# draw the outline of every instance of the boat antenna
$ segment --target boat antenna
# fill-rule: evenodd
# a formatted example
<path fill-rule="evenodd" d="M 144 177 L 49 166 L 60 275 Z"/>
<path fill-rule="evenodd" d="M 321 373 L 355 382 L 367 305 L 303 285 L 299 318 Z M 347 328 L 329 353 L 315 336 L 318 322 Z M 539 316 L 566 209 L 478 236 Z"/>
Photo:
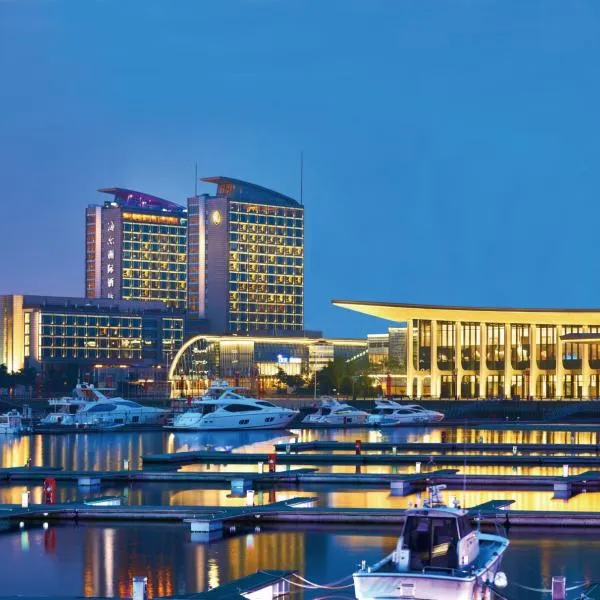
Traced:
<path fill-rule="evenodd" d="M 463 477 L 463 498 L 462 507 L 466 509 L 466 494 L 467 476 L 466 472 L 467 464 L 467 458 L 466 437 L 465 433 L 467 429 L 466 416 L 465 418 L 465 423 L 463 431 L 463 452 L 464 456 Z"/>
<path fill-rule="evenodd" d="M 303 205 L 303 151 L 301 151 L 300 156 L 300 204 Z"/>
<path fill-rule="evenodd" d="M 195 166 L 195 175 L 194 190 L 194 194 L 196 198 L 198 195 L 198 166 L 196 161 Z"/>

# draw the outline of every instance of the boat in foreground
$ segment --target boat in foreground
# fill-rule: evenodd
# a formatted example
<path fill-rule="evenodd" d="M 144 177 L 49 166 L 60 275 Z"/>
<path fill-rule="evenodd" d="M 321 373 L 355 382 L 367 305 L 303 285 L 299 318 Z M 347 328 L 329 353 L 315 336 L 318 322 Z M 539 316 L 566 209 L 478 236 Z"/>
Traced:
<path fill-rule="evenodd" d="M 270 402 L 254 398 L 247 394 L 243 388 L 230 386 L 225 382 L 214 382 L 205 395 L 196 400 L 192 401 L 192 407 L 188 410 L 174 418 L 172 424 L 167 425 L 167 429 L 195 431 L 222 430 L 273 429 L 279 429 L 287 427 L 298 415 L 298 411 L 277 406 Z"/>
<path fill-rule="evenodd" d="M 0 434 L 17 434 L 22 433 L 25 429 L 23 425 L 22 416 L 16 409 L 13 409 L 4 414 L 0 414 Z"/>
<path fill-rule="evenodd" d="M 365 424 L 369 415 L 367 412 L 358 409 L 348 404 L 339 402 L 338 400 L 328 397 L 322 397 L 320 403 L 315 411 L 306 415 L 302 421 L 302 425 L 328 425 L 333 426 L 356 425 Z"/>
<path fill-rule="evenodd" d="M 444 414 L 440 412 L 427 409 L 415 404 L 401 404 L 393 400 L 383 399 L 376 399 L 375 406 L 367 421 L 367 425 L 380 426 L 380 427 L 417 424 L 422 424 L 438 422 L 444 420 Z"/>
<path fill-rule="evenodd" d="M 466 511 L 432 503 L 430 506 L 407 510 L 403 530 L 394 552 L 372 566 L 365 566 L 353 574 L 356 597 L 360 600 L 380 600 L 392 598 L 423 600 L 480 600 L 491 597 L 491 585 L 506 586 L 506 575 L 498 571 L 504 553 L 510 544 L 505 536 L 486 534 L 472 529 L 470 519 Z"/>

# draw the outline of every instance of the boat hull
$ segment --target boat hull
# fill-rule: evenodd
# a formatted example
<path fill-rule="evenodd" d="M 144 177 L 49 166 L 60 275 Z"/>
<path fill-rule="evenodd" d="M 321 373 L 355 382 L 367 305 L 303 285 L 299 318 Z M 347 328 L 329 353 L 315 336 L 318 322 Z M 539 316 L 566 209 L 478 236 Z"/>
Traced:
<path fill-rule="evenodd" d="M 210 419 L 200 416 L 196 419 L 190 418 L 179 418 L 172 424 L 165 427 L 165 429 L 183 431 L 207 431 L 230 430 L 252 430 L 285 429 L 297 417 L 296 412 L 289 414 L 284 414 L 276 415 L 270 414 L 250 415 L 244 414 L 241 418 L 239 412 L 236 416 L 230 415 L 219 417 L 211 417 Z M 272 420 L 267 422 L 267 418 Z"/>
<path fill-rule="evenodd" d="M 367 415 L 356 414 L 354 415 L 331 415 L 314 417 L 309 415 L 303 419 L 302 424 L 305 425 L 315 425 L 338 426 L 350 426 L 365 425 L 367 422 Z"/>
<path fill-rule="evenodd" d="M 406 417 L 402 416 L 398 417 L 384 418 L 385 417 L 380 418 L 373 416 L 369 417 L 367 424 L 372 426 L 385 427 L 403 426 L 412 425 L 423 425 L 440 422 L 444 419 L 443 415 L 439 416 L 424 416 L 414 417 L 410 416 Z"/>
<path fill-rule="evenodd" d="M 453 576 L 449 574 L 421 573 L 376 572 L 370 573 L 361 571 L 354 574 L 355 595 L 358 600 L 382 600 L 392 598 L 396 598 L 404 600 L 486 600 L 491 597 L 488 582 L 492 583 L 501 563 L 502 554 L 498 554 L 486 567 L 483 571 L 468 577 Z"/>

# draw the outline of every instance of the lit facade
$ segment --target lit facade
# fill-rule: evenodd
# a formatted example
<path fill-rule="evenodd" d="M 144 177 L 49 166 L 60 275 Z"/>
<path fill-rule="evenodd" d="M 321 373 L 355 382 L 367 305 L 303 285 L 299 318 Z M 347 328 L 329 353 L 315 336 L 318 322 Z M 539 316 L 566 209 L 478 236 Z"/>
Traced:
<path fill-rule="evenodd" d="M 227 379 L 230 383 L 253 389 L 266 390 L 275 385 L 277 375 L 280 369 L 289 375 L 311 376 L 314 372 L 319 371 L 336 358 L 347 360 L 359 359 L 367 354 L 367 340 L 311 338 L 307 337 L 251 337 L 200 335 L 192 338 L 185 343 L 176 355 L 169 370 L 169 379 L 171 383 L 171 393 L 174 397 L 191 394 L 196 395 L 205 390 L 211 379 Z"/>
<path fill-rule="evenodd" d="M 67 364 L 108 366 L 155 365 L 166 367 L 182 345 L 184 336 L 184 312 L 168 308 L 161 302 L 140 302 L 96 299 L 92 302 L 82 298 L 18 295 L 0 296 L 2 315 L 0 332 L 1 364 L 6 364 L 9 371 L 16 371 L 28 366 L 39 369 L 51 365 Z"/>
<path fill-rule="evenodd" d="M 304 271 L 304 207 L 293 199 L 262 187 L 235 179 L 222 177 L 208 177 L 204 181 L 217 184 L 216 196 L 203 195 L 188 198 L 188 310 L 209 320 L 211 331 L 225 333 L 264 333 L 277 334 L 303 331 Z"/>
<path fill-rule="evenodd" d="M 121 188 L 110 188 L 98 190 L 113 195 L 113 200 L 105 202 L 102 206 L 92 205 L 86 209 L 86 297 L 125 300 L 161 301 L 169 306 L 184 309 L 186 304 L 187 250 L 187 214 L 183 207 L 148 194 Z"/>
<path fill-rule="evenodd" d="M 449 398 L 507 397 L 534 398 L 600 398 L 600 310 L 584 309 L 515 309 L 452 307 L 335 300 L 334 305 L 399 323 L 406 323 L 404 387 L 398 391 L 416 397 Z"/>

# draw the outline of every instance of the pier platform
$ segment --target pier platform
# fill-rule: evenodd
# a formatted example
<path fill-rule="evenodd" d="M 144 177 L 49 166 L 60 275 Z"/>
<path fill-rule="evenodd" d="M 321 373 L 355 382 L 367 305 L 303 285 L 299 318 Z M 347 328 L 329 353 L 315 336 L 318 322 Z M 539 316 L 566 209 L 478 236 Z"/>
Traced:
<path fill-rule="evenodd" d="M 370 466 L 368 465 L 388 466 L 412 464 L 419 462 L 423 465 L 449 466 L 476 465 L 540 466 L 560 466 L 567 463 L 573 466 L 592 466 L 597 467 L 600 463 L 598 456 L 572 455 L 568 456 L 554 455 L 484 454 L 348 454 L 323 453 L 288 454 L 277 454 L 277 464 L 290 465 Z M 232 453 L 201 451 L 186 452 L 146 455 L 142 457 L 144 465 L 178 465 L 198 463 L 210 465 L 223 464 L 230 465 L 268 463 L 269 453 Z"/>
<path fill-rule="evenodd" d="M 352 508 L 324 508 L 306 506 L 314 502 L 311 497 L 301 497 L 261 506 L 243 507 L 169 506 L 90 506 L 78 503 L 51 505 L 34 505 L 27 509 L 14 505 L 0 505 L 0 520 L 30 522 L 51 521 L 55 522 L 90 521 L 123 522 L 190 521 L 217 522 L 229 525 L 247 525 L 288 523 L 307 528 L 326 524 L 331 525 L 400 526 L 404 521 L 406 512 L 402 509 Z M 482 524 L 501 524 L 507 526 L 570 527 L 588 527 L 600 528 L 600 512 L 540 511 L 505 510 L 502 506 L 509 504 L 510 500 L 489 502 L 469 509 L 469 517 L 480 520 Z"/>
<path fill-rule="evenodd" d="M 598 444 L 554 444 L 532 443 L 523 444 L 515 443 L 478 443 L 440 442 L 400 442 L 396 443 L 384 442 L 361 442 L 361 452 L 374 452 L 391 453 L 401 451 L 416 451 L 431 452 L 436 454 L 447 452 L 478 452 L 511 453 L 515 450 L 519 453 L 530 453 L 541 452 L 545 454 L 556 453 L 572 454 L 593 453 L 600 454 L 600 438 Z M 310 442 L 299 442 L 287 444 L 274 444 L 275 451 L 279 453 L 289 453 L 296 454 L 314 452 L 355 452 L 355 442 L 315 441 Z"/>

